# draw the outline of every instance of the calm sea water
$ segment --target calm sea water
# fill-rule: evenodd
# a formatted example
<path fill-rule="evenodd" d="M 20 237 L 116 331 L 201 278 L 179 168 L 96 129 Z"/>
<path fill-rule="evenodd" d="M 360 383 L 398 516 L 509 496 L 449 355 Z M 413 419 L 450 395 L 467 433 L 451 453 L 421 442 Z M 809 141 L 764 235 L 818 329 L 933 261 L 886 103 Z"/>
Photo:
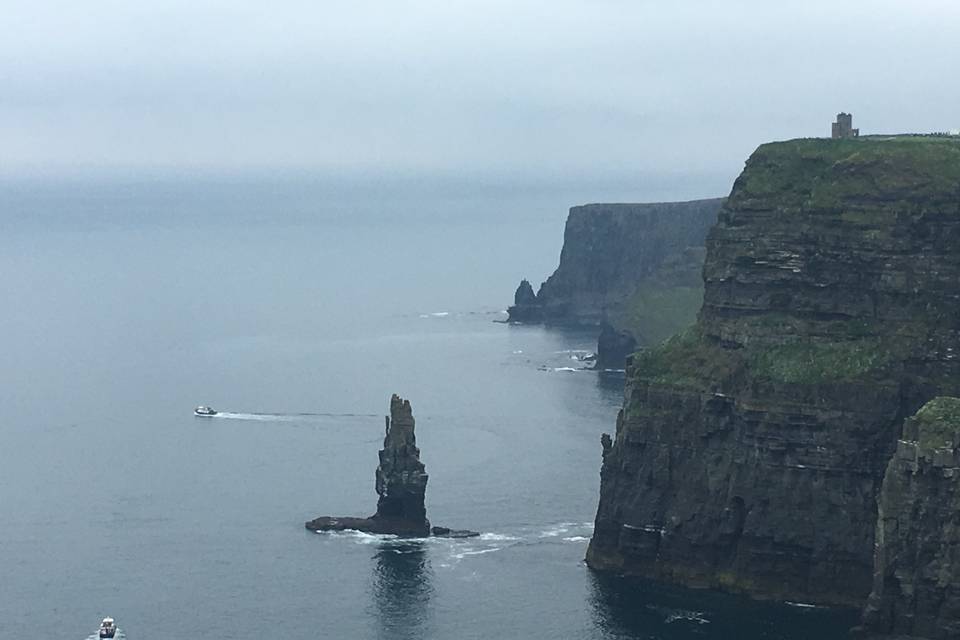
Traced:
<path fill-rule="evenodd" d="M 274 186 L 158 184 L 7 184 L 0 200 L 0 354 L 0 574 L 0 619 L 6 627 L 33 626 L 43 638 L 86 638 L 105 614 L 116 617 L 127 638 L 201 637 L 206 638 L 557 638 L 758 639 L 843 638 L 855 614 L 779 604 L 754 604 L 738 598 L 593 575 L 583 564 L 599 485 L 600 432 L 613 430 L 623 377 L 579 370 L 578 355 L 593 348 L 592 334 L 499 324 L 519 276 L 543 279 L 557 263 L 567 203 L 544 198 L 446 199 L 415 201 L 328 199 L 320 191 Z M 305 530 L 302 522 L 318 515 L 368 515 L 375 508 L 374 470 L 391 392 L 411 399 L 429 482 L 426 508 L 433 523 L 485 532 L 473 540 L 401 540 L 357 534 L 316 535 Z M 230 414 L 214 419 L 194 418 L 192 407 L 203 402 Z"/>

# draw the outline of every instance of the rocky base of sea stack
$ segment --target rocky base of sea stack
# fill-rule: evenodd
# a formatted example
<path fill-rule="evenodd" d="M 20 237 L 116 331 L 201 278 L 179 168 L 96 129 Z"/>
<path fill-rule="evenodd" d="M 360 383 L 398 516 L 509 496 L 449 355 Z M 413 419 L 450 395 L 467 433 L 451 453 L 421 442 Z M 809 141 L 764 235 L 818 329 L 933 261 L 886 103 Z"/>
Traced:
<path fill-rule="evenodd" d="M 372 517 L 368 518 L 323 516 L 310 521 L 305 524 L 307 529 L 316 532 L 330 532 L 352 530 L 366 533 L 418 538 L 431 536 L 436 537 L 459 538 L 478 537 L 480 532 L 461 530 L 438 526 L 423 528 L 407 521 L 385 518 Z"/>
<path fill-rule="evenodd" d="M 430 532 L 429 522 L 420 523 L 397 519 L 371 517 L 367 518 L 355 517 L 340 517 L 322 516 L 310 521 L 305 524 L 306 528 L 316 532 L 352 530 L 375 534 L 389 534 L 407 537 L 427 537 Z"/>

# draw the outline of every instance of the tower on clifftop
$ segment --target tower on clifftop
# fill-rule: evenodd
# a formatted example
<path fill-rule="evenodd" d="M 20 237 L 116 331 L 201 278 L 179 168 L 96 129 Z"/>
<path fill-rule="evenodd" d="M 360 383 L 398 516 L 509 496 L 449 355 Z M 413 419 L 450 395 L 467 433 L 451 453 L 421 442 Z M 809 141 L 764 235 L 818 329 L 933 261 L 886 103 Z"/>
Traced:
<path fill-rule="evenodd" d="M 832 138 L 837 139 L 859 137 L 859 129 L 852 129 L 852 114 L 842 112 L 837 115 L 837 121 L 832 124 Z"/>

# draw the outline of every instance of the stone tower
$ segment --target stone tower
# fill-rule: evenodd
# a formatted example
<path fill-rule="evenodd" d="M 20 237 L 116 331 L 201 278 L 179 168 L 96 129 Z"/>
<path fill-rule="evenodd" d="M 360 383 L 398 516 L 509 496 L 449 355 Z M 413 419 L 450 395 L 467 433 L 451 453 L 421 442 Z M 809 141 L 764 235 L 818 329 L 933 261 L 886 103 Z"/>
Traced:
<path fill-rule="evenodd" d="M 853 138 L 859 136 L 859 129 L 852 128 L 852 114 L 842 112 L 837 115 L 837 121 L 832 124 L 832 138 L 837 139 Z"/>

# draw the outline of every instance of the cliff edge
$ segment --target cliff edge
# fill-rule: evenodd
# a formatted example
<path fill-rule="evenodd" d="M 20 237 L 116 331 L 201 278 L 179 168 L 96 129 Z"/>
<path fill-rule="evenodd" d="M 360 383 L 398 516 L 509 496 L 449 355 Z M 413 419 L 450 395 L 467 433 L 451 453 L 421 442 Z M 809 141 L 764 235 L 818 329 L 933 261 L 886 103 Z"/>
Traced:
<path fill-rule="evenodd" d="M 936 395 L 957 395 L 960 376 L 960 143 L 954 140 L 904 137 L 845 140 L 797 140 L 760 146 L 748 161 L 706 242 L 703 303 L 696 325 L 659 346 L 639 352 L 630 363 L 624 401 L 614 438 L 604 437 L 600 500 L 587 558 L 589 566 L 692 586 L 722 588 L 764 598 L 861 606 L 871 590 L 877 496 L 904 419 Z"/>

